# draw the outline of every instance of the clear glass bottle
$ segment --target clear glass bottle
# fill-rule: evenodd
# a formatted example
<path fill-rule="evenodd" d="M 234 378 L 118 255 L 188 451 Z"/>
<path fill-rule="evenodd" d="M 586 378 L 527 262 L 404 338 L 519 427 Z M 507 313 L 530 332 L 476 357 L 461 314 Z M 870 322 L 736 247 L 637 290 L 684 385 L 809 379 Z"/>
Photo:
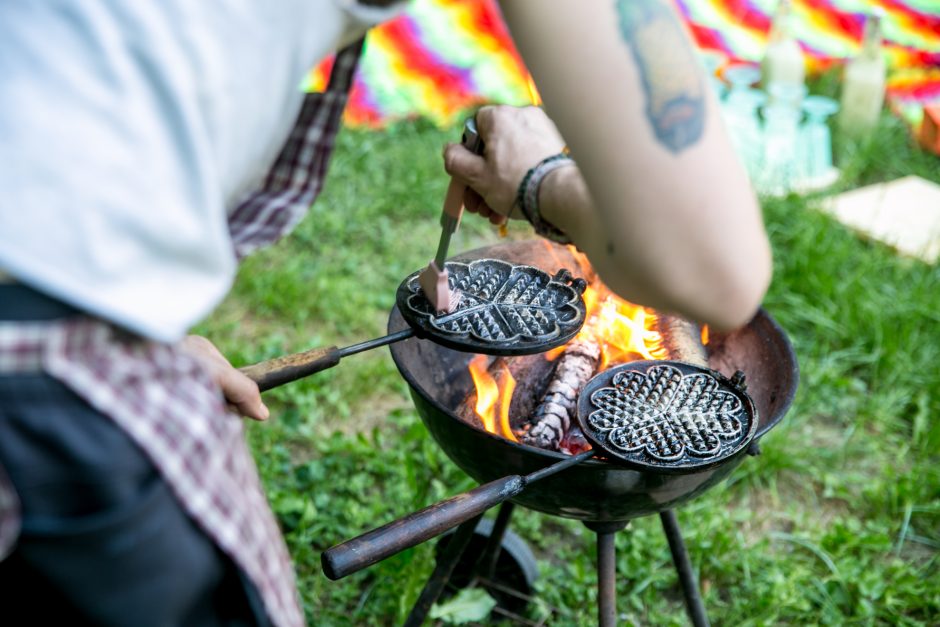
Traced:
<path fill-rule="evenodd" d="M 774 105 L 778 104 L 788 106 L 799 110 L 802 102 L 808 91 L 805 85 L 780 82 L 773 82 L 766 88 L 767 96 L 767 105 Z"/>
<path fill-rule="evenodd" d="M 792 85 L 774 83 L 771 87 L 770 97 L 763 109 L 764 128 L 763 159 L 757 183 L 758 190 L 765 194 L 776 195 L 784 195 L 793 189 L 796 178 L 798 152 L 799 130 L 802 113 L 800 106 L 804 88 L 797 89 Z"/>
<path fill-rule="evenodd" d="M 827 119 L 839 109 L 836 100 L 817 95 L 810 95 L 803 100 L 802 107 L 808 117 L 801 129 L 798 152 L 799 158 L 797 173 L 799 180 L 798 188 L 806 191 L 823 188 L 833 183 L 838 177 L 838 172 L 833 166 L 831 140 Z"/>
<path fill-rule="evenodd" d="M 805 63 L 802 51 L 793 34 L 793 25 L 792 4 L 790 0 L 780 0 L 774 16 L 766 50 L 761 65 L 762 78 L 761 83 L 765 90 L 772 84 L 776 83 L 780 84 L 803 85 L 805 77 Z"/>
<path fill-rule="evenodd" d="M 841 109 L 837 117 L 837 124 L 840 132 L 851 137 L 861 138 L 870 133 L 877 124 L 883 105 L 885 93 L 886 63 L 882 50 L 882 20 L 885 13 L 877 7 L 867 18 L 861 50 L 859 54 L 847 64 L 844 72 L 840 103 Z"/>

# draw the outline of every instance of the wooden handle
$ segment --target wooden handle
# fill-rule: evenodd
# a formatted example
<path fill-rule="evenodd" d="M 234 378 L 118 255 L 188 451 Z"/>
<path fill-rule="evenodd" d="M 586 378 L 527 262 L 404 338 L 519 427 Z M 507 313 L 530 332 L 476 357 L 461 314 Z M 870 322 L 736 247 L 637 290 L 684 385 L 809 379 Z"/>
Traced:
<path fill-rule="evenodd" d="M 441 534 L 445 531 L 477 516 L 494 506 L 518 494 L 525 486 L 525 479 L 518 475 L 511 475 L 477 487 L 470 491 L 435 504 L 333 547 L 324 552 L 321 557 L 322 570 L 329 579 L 335 580 L 354 573 L 408 548 L 415 546 Z"/>
<path fill-rule="evenodd" d="M 314 349 L 298 353 L 279 357 L 241 368 L 240 371 L 256 382 L 262 392 L 335 366 L 339 363 L 341 356 L 339 349 L 334 346 Z"/>

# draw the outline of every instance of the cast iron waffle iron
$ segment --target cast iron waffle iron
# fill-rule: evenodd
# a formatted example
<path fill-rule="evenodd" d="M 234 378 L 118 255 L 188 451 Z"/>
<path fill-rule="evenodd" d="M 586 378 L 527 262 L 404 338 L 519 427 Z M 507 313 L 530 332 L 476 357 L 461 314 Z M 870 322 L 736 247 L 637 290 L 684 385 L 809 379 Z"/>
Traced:
<path fill-rule="evenodd" d="M 409 275 L 398 287 L 396 303 L 409 327 L 396 333 L 343 348 L 331 347 L 314 349 L 273 359 L 240 369 L 264 391 L 337 365 L 341 358 L 415 336 L 464 352 L 509 356 L 543 352 L 564 344 L 577 334 L 585 320 L 585 306 L 582 295 L 586 285 L 584 279 L 574 279 L 566 269 L 553 276 L 532 266 L 511 263 L 496 259 L 481 259 L 469 263 L 447 262 L 448 283 L 455 306 L 451 312 L 437 312 L 422 291 L 419 282 L 420 271 Z"/>
<path fill-rule="evenodd" d="M 578 422 L 593 448 L 526 475 L 508 475 L 394 521 L 329 549 L 322 554 L 321 563 L 325 574 L 332 579 L 344 577 L 483 514 L 487 510 L 521 493 L 529 485 L 594 457 L 648 474 L 695 474 L 743 455 L 757 432 L 758 416 L 756 407 L 743 388 L 743 376 L 736 375 L 734 381 L 706 368 L 675 361 L 635 361 L 609 369 L 593 377 L 581 392 L 578 404 Z"/>
<path fill-rule="evenodd" d="M 419 271 L 402 281 L 396 296 L 397 305 L 404 318 L 419 336 L 460 351 L 501 355 L 519 355 L 543 352 L 566 343 L 578 333 L 585 319 L 585 307 L 582 296 L 585 285 L 583 280 L 572 280 L 570 273 L 563 270 L 553 277 L 532 266 L 514 264 L 494 259 L 481 259 L 470 263 L 446 262 L 449 287 L 457 304 L 452 312 L 437 313 L 419 285 Z"/>
<path fill-rule="evenodd" d="M 719 463 L 744 449 L 754 437 L 758 426 L 757 411 L 751 399 L 736 385 L 717 372 L 682 362 L 636 361 L 604 371 L 591 379 L 581 392 L 578 402 L 578 420 L 585 436 L 608 461 L 640 469 L 671 473 L 697 471 Z"/>

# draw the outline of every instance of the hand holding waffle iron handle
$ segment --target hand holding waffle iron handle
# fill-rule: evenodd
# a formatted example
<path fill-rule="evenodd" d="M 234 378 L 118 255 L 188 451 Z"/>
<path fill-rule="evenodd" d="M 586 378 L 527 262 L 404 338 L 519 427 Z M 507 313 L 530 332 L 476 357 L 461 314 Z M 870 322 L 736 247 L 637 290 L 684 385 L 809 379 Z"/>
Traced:
<path fill-rule="evenodd" d="M 240 371 L 254 381 L 262 392 L 330 368 L 338 364 L 341 358 L 340 351 L 336 346 L 317 348 L 302 352 L 279 357 L 241 368 Z"/>
<path fill-rule="evenodd" d="M 390 344 L 414 336 L 416 332 L 411 327 L 382 337 L 341 348 L 335 346 L 316 348 L 301 352 L 278 357 L 238 369 L 244 374 L 257 383 L 261 392 L 292 382 L 310 375 L 337 366 L 343 357 Z"/>

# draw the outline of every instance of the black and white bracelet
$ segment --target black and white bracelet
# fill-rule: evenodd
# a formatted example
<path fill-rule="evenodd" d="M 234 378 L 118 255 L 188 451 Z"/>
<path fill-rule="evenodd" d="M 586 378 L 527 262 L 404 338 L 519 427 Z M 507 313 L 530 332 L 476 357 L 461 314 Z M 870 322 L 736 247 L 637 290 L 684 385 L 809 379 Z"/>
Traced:
<path fill-rule="evenodd" d="M 525 217 L 532 225 L 535 231 L 539 235 L 561 244 L 572 244 L 570 238 L 562 231 L 552 224 L 543 219 L 539 210 L 539 201 L 538 197 L 541 184 L 547 175 L 559 168 L 573 164 L 573 160 L 563 152 L 545 158 L 527 171 L 520 184 L 517 193 L 516 202 Z"/>
<path fill-rule="evenodd" d="M 522 211 L 522 213 L 538 234 L 560 244 L 571 244 L 571 239 L 561 229 L 544 219 L 539 211 L 539 189 L 546 176 L 558 169 L 568 165 L 575 163 L 564 151 L 543 159 L 530 168 L 519 184 L 519 189 L 516 193 L 516 203 Z"/>

